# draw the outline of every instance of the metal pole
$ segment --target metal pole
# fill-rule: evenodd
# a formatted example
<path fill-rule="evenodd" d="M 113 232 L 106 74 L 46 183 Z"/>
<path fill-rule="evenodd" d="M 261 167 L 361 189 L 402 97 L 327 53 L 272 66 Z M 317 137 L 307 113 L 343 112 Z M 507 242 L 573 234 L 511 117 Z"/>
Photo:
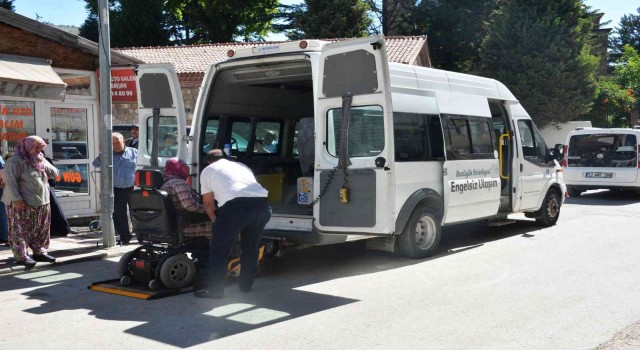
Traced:
<path fill-rule="evenodd" d="M 113 159 L 112 136 L 112 107 L 110 81 L 111 80 L 110 65 L 110 46 L 109 23 L 109 15 L 108 0 L 98 0 L 99 12 L 99 64 L 100 80 L 99 84 L 100 88 L 100 143 L 99 147 L 100 153 L 101 170 L 100 181 L 101 224 L 103 235 L 103 243 L 105 247 L 114 247 L 116 242 L 112 216 L 114 206 L 113 185 Z"/>

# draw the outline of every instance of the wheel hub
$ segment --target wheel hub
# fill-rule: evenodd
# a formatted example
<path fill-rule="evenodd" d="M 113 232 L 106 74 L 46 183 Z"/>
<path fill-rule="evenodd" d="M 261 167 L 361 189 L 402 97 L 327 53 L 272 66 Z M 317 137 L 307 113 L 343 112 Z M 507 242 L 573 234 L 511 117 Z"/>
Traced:
<path fill-rule="evenodd" d="M 547 208 L 547 212 L 548 216 L 552 218 L 554 217 L 558 214 L 560 206 L 556 197 L 552 196 L 549 201 Z"/>
<path fill-rule="evenodd" d="M 431 248 L 435 241 L 436 237 L 436 224 L 431 217 L 427 216 L 422 216 L 418 221 L 415 228 L 414 237 L 419 248 L 425 250 Z"/>
<path fill-rule="evenodd" d="M 183 281 L 187 276 L 189 272 L 189 267 L 186 263 L 182 262 L 178 262 L 173 265 L 170 270 L 170 275 L 172 280 L 177 281 Z"/>

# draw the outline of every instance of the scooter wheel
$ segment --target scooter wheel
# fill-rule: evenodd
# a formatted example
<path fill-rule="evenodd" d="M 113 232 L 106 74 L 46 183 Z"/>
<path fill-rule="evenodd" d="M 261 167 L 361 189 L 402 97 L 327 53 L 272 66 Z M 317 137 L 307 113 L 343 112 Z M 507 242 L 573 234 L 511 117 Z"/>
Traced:
<path fill-rule="evenodd" d="M 154 279 L 150 281 L 149 281 L 148 285 L 149 289 L 154 290 L 159 288 L 161 284 L 159 280 Z"/>
<path fill-rule="evenodd" d="M 127 286 L 131 284 L 132 280 L 130 276 L 122 276 L 120 280 L 120 284 Z"/>

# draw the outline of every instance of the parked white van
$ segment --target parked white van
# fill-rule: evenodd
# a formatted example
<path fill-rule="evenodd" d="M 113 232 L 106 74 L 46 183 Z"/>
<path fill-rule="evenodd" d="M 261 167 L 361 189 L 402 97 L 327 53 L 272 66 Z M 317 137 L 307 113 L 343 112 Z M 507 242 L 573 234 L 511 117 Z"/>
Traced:
<path fill-rule="evenodd" d="M 441 226 L 470 221 L 504 221 L 510 213 L 524 213 L 544 225 L 554 225 L 558 219 L 565 192 L 559 165 L 549 152 L 541 135 L 524 108 L 504 85 L 492 79 L 426 68 L 387 62 L 384 36 L 375 36 L 333 43 L 311 40 L 274 44 L 229 52 L 227 61 L 210 66 L 202 83 L 189 135 L 181 138 L 178 155 L 186 158 L 193 168 L 193 189 L 199 189 L 199 174 L 206 165 L 205 150 L 230 144 L 234 157 L 251 168 L 268 191 L 273 213 L 264 235 L 276 241 L 300 244 L 327 244 L 374 237 L 390 240 L 408 257 L 421 258 L 434 254 L 440 241 Z M 138 78 L 141 136 L 144 140 L 153 128 L 154 106 L 156 119 L 175 120 L 178 132 L 184 130 L 184 111 L 176 74 L 170 65 L 152 64 L 138 66 Z M 153 160 L 146 148 L 147 142 L 141 141 L 139 161 L 142 166 L 150 166 Z M 215 137 L 207 141 L 206 130 L 215 130 Z M 236 140 L 232 135 L 240 135 L 245 141 Z"/>
<path fill-rule="evenodd" d="M 640 190 L 640 179 L 638 172 L 640 165 L 638 158 L 638 138 L 640 134 L 640 129 L 618 128 L 611 129 L 593 128 L 580 128 L 569 133 L 565 144 L 563 164 L 564 170 L 564 179 L 570 196 L 579 196 L 583 191 L 598 189 L 625 190 Z"/>

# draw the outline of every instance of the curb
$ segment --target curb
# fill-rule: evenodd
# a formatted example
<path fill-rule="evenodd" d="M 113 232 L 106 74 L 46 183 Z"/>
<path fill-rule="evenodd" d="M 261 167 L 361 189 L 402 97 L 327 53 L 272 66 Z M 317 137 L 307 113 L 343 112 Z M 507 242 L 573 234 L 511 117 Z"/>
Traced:
<path fill-rule="evenodd" d="M 68 256 L 57 258 L 55 263 L 39 263 L 34 267 L 28 270 L 22 265 L 17 265 L 10 262 L 8 267 L 0 268 L 0 275 L 10 274 L 12 273 L 24 271 L 30 271 L 58 266 L 97 260 L 102 260 L 121 256 L 137 247 L 137 245 L 134 245 L 129 249 L 117 246 L 112 248 L 98 250 L 86 253 L 86 249 L 78 249 L 58 250 L 59 252 L 63 251 L 68 253 Z M 78 252 L 78 254 L 73 254 L 73 252 Z M 51 252 L 55 255 L 55 251 Z"/>

